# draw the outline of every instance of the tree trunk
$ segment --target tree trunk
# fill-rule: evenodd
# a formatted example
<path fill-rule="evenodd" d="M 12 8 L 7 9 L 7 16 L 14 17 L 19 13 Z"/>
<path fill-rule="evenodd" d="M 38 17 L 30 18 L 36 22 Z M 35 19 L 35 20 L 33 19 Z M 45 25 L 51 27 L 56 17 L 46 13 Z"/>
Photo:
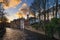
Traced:
<path fill-rule="evenodd" d="M 49 22 L 49 13 L 47 13 L 47 19 Z"/>
<path fill-rule="evenodd" d="M 55 17 L 57 18 L 58 6 L 58 0 L 56 0 L 56 10 Z"/>
<path fill-rule="evenodd" d="M 46 21 L 46 11 L 45 13 L 46 5 L 46 0 L 44 0 L 44 4 L 43 2 L 44 8 L 44 13 L 43 11 L 44 15 L 44 21 Z"/>
<path fill-rule="evenodd" d="M 44 11 L 44 21 L 46 21 L 46 13 Z"/>
<path fill-rule="evenodd" d="M 54 5 L 53 7 L 53 18 L 54 16 Z"/>

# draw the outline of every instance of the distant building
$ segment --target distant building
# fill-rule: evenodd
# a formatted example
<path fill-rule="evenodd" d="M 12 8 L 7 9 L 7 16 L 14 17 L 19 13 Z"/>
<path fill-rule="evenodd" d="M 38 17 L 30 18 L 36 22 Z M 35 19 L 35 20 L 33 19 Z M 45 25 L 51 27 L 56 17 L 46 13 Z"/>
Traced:
<path fill-rule="evenodd" d="M 31 24 L 38 23 L 39 21 L 39 19 L 34 17 L 30 17 L 29 20 L 30 25 Z"/>
<path fill-rule="evenodd" d="M 12 21 L 11 22 L 11 26 L 9 27 L 16 28 L 22 28 L 21 25 L 21 21 L 23 20 L 24 22 L 24 18 L 19 18 L 21 19 L 16 19 Z"/>

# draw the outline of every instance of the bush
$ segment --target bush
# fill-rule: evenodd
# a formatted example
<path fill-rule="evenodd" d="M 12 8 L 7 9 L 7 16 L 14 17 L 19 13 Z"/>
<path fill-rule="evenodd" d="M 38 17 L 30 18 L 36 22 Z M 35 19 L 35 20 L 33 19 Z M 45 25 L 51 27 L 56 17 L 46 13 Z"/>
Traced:
<path fill-rule="evenodd" d="M 35 24 L 31 25 L 33 28 L 38 29 L 39 28 L 39 24 L 37 23 L 33 23 Z"/>
<path fill-rule="evenodd" d="M 52 38 L 54 34 L 56 31 L 60 32 L 60 19 L 56 18 L 53 18 L 49 23 L 45 24 L 45 30 L 47 35 Z M 60 33 L 59 32 L 59 34 L 60 34 Z"/>
<path fill-rule="evenodd" d="M 45 29 L 46 33 L 49 37 L 53 37 L 54 32 L 55 24 L 49 23 L 45 25 Z"/>

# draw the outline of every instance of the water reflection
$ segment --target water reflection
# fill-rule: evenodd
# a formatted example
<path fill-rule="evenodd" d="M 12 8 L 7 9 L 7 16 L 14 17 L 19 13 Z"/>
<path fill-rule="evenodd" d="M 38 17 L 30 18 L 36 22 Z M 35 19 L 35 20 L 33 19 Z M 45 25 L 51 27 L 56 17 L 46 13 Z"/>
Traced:
<path fill-rule="evenodd" d="M 4 36 L 3 35 L 3 40 L 22 40 L 23 38 L 23 36 L 22 38 L 23 34 L 20 30 L 8 28 L 6 28 L 6 32 Z"/>

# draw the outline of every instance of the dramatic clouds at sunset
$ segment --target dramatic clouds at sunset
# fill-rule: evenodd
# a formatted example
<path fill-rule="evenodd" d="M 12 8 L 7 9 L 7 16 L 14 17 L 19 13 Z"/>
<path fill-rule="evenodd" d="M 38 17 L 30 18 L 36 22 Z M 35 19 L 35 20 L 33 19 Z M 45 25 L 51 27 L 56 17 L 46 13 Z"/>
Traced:
<path fill-rule="evenodd" d="M 33 1 L 34 0 L 0 0 L 0 2 L 3 2 L 3 6 L 5 10 L 4 12 L 6 12 L 8 14 L 6 15 L 9 20 L 10 21 L 11 21 L 20 17 L 21 19 L 22 17 L 26 19 L 27 18 L 27 14 L 28 10 L 25 9 L 28 9 L 31 4 Z M 33 17 L 33 14 L 31 14 L 29 15 Z M 7 16 L 8 15 L 10 16 Z"/>
<path fill-rule="evenodd" d="M 0 2 L 3 2 L 4 4 L 4 8 L 6 9 L 11 7 L 15 7 L 22 1 L 20 0 L 0 0 Z"/>

